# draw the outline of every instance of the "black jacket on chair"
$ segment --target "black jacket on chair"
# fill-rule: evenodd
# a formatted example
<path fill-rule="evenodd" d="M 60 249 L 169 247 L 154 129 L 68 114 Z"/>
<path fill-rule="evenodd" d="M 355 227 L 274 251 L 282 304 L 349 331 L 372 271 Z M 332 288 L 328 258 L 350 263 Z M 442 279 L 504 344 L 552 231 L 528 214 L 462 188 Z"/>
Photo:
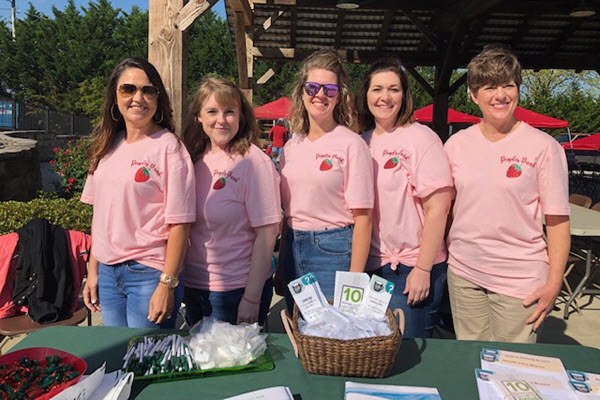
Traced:
<path fill-rule="evenodd" d="M 18 231 L 20 256 L 17 264 L 13 300 L 17 306 L 28 305 L 28 315 L 35 321 L 41 323 L 52 323 L 70 317 L 71 298 L 73 287 L 73 279 L 68 260 L 66 233 L 60 226 L 52 225 L 46 220 L 37 218 L 32 220 Z"/>

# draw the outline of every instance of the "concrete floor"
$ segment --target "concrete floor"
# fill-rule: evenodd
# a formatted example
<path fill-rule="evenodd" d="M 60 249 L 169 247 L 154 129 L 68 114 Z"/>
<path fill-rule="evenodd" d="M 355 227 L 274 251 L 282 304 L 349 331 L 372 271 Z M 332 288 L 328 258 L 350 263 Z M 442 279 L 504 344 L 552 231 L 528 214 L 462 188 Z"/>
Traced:
<path fill-rule="evenodd" d="M 578 302 L 583 309 L 579 315 L 574 309 L 567 321 L 563 319 L 564 298 L 560 296 L 556 303 L 560 310 L 553 311 L 548 318 L 538 339 L 540 343 L 566 344 L 583 345 L 591 347 L 600 348 L 600 298 L 593 296 L 582 296 Z M 285 333 L 280 317 L 280 312 L 285 306 L 284 298 L 274 295 L 266 327 L 269 332 L 278 333 Z M 7 352 L 10 348 L 23 339 L 24 335 L 20 335 L 7 341 L 2 348 L 2 353 Z M 102 325 L 101 315 L 97 313 L 92 316 L 93 325 Z M 437 337 L 451 337 L 447 332 L 437 332 Z"/>

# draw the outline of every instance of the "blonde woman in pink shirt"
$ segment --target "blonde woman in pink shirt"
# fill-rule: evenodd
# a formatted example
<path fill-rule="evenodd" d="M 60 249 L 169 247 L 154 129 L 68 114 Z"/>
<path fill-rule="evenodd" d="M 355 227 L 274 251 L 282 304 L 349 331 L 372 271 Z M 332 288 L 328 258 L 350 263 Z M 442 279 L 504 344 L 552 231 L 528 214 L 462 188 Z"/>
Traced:
<path fill-rule="evenodd" d="M 445 285 L 447 266 L 446 261 L 447 255 L 443 236 L 453 193 L 453 183 L 447 158 L 444 152 L 443 145 L 437 134 L 427 127 L 413 121 L 413 102 L 405 71 L 398 60 L 388 59 L 374 63 L 366 73 L 357 95 L 357 107 L 363 138 L 369 146 L 373 164 L 375 180 L 375 202 L 370 252 L 366 269 L 395 283 L 395 288 L 389 308 L 403 308 L 406 320 L 405 337 L 431 337 Z"/>
<path fill-rule="evenodd" d="M 334 50 L 322 50 L 314 53 L 305 60 L 298 73 L 292 90 L 291 129 L 295 136 L 287 142 L 280 157 L 282 202 L 285 216 L 284 236 L 279 265 L 285 268 L 287 281 L 310 272 L 314 273 L 326 297 L 332 300 L 336 271 L 364 272 L 369 249 L 371 230 L 371 214 L 374 200 L 373 187 L 372 164 L 367 146 L 356 132 L 352 100 L 348 84 L 348 78 L 340 58 Z"/>
<path fill-rule="evenodd" d="M 93 311 L 101 311 L 104 325 L 146 328 L 173 328 L 183 293 L 183 285 L 179 285 L 178 280 L 187 244 L 190 223 L 195 220 L 195 203 L 193 166 L 188 152 L 175 134 L 169 98 L 158 72 L 148 61 L 138 58 L 129 58 L 120 62 L 110 76 L 100 122 L 93 132 L 88 175 L 80 201 L 93 205 L 92 245 L 87 278 L 83 293 L 86 306 Z"/>
<path fill-rule="evenodd" d="M 264 324 L 273 292 L 271 261 L 274 245 L 281 219 L 279 177 L 272 161 L 257 145 L 259 131 L 252 107 L 237 86 L 222 78 L 205 78 L 197 90 L 190 106 L 183 137 L 195 163 L 197 210 L 197 221 L 192 226 L 190 236 L 191 246 L 186 256 L 184 272 L 186 315 L 187 322 L 191 326 L 207 315 L 234 324 L 243 322 Z"/>
<path fill-rule="evenodd" d="M 469 62 L 467 82 L 471 99 L 480 107 L 483 117 L 481 122 L 450 137 L 445 146 L 450 163 L 456 189 L 456 197 L 453 209 L 453 221 L 448 235 L 449 258 L 448 280 L 453 318 L 457 339 L 523 342 L 535 342 L 540 327 L 552 308 L 562 285 L 562 279 L 570 245 L 567 165 L 564 150 L 551 136 L 515 118 L 514 112 L 518 103 L 521 80 L 521 68 L 515 55 L 506 48 L 488 47 Z M 546 221 L 547 242 L 543 238 L 542 214 Z"/>

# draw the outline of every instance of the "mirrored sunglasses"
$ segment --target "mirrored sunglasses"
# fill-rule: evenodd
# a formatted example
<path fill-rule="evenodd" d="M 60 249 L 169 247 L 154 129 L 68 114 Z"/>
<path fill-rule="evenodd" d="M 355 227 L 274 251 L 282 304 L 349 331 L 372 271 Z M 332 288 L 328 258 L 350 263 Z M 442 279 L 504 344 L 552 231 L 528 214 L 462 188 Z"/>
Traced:
<path fill-rule="evenodd" d="M 317 95 L 321 88 L 323 88 L 324 95 L 328 97 L 333 97 L 338 94 L 340 89 L 338 85 L 334 84 L 321 84 L 314 82 L 306 82 L 304 85 L 304 89 L 307 95 L 312 96 L 310 97 Z"/>
<path fill-rule="evenodd" d="M 160 92 L 155 86 L 149 85 L 139 87 L 135 85 L 131 84 L 121 84 L 118 88 L 118 93 L 123 97 L 129 98 L 134 96 L 140 90 L 141 90 L 143 97 L 148 100 L 153 100 L 157 98 Z"/>

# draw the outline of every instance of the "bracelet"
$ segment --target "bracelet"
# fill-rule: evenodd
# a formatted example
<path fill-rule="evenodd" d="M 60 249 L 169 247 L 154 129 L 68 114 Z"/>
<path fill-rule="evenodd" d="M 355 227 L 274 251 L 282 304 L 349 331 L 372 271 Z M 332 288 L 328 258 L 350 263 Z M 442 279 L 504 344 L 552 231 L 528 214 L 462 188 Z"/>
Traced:
<path fill-rule="evenodd" d="M 254 301 L 250 299 L 244 294 L 242 298 L 244 300 L 249 303 L 254 305 L 258 305 L 260 304 L 260 300 L 258 301 Z"/>
<path fill-rule="evenodd" d="M 414 267 L 415 268 L 416 268 L 425 272 L 430 273 L 431 271 L 432 270 L 428 270 L 415 264 Z"/>

